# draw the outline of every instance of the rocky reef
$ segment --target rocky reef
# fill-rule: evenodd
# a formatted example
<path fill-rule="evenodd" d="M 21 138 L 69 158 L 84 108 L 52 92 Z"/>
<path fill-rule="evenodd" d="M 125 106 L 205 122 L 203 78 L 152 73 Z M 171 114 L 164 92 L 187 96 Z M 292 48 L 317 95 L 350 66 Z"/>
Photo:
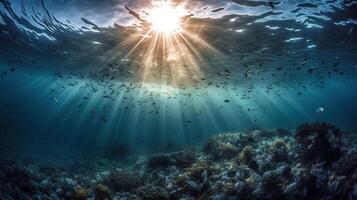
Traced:
<path fill-rule="evenodd" d="M 217 134 L 208 140 L 203 146 L 178 152 L 156 154 L 149 156 L 137 156 L 129 162 L 104 160 L 84 160 L 67 167 L 60 167 L 42 166 L 34 164 L 26 164 L 5 159 L 0 160 L 0 199 L 9 200 L 21 199 L 25 200 L 32 199 L 114 200 L 118 199 L 137 200 L 169 200 L 173 199 L 184 200 L 206 199 L 210 200 L 263 199 L 357 199 L 357 146 L 355 133 L 340 130 L 332 125 L 327 123 L 302 124 L 294 131 L 280 129 L 274 130 L 260 130 Z M 87 167 L 78 168 L 78 165 Z M 87 165 L 82 163 L 91 162 Z"/>

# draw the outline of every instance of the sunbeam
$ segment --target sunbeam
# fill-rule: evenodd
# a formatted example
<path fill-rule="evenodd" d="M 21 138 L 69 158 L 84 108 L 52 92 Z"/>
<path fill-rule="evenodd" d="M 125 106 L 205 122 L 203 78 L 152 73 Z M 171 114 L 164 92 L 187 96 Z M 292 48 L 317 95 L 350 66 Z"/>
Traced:
<path fill-rule="evenodd" d="M 132 36 L 137 38 L 136 43 L 126 56 L 135 59 L 139 59 L 142 64 L 141 68 L 137 75 L 140 81 L 173 86 L 178 87 L 192 86 L 198 79 L 204 79 L 205 75 L 200 68 L 205 68 L 204 63 L 198 64 L 206 56 L 210 54 L 218 58 L 223 58 L 223 55 L 215 48 L 198 35 L 199 26 L 189 20 L 194 16 L 185 9 L 185 5 L 174 5 L 167 1 L 155 2 L 152 9 L 144 12 L 144 17 L 139 14 L 127 7 L 126 7 L 130 14 L 140 21 L 139 25 L 136 29 L 139 33 Z"/>

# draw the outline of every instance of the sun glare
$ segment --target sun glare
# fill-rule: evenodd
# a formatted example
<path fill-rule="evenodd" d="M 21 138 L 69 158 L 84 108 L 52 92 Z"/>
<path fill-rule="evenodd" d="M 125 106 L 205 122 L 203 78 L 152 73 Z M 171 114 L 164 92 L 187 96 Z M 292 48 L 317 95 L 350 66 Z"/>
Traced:
<path fill-rule="evenodd" d="M 192 20 L 195 14 L 185 8 L 193 8 L 187 3 L 190 1 L 185 1 L 169 0 L 155 0 L 147 7 L 142 8 L 143 14 L 135 11 L 126 6 L 125 7 L 132 16 L 136 18 L 138 23 L 134 24 L 133 28 L 137 30 L 137 34 L 133 34 L 124 42 L 131 48 L 125 57 L 137 60 L 140 66 L 135 74 L 137 79 L 144 83 L 150 83 L 162 86 L 163 85 L 172 86 L 175 88 L 183 88 L 187 85 L 195 84 L 205 77 L 201 67 L 206 65 L 204 58 L 213 56 L 218 57 L 223 56 L 201 36 L 203 26 L 198 21 Z M 172 92 L 171 88 L 165 87 L 154 90 L 168 93 Z"/>
<path fill-rule="evenodd" d="M 162 2 L 161 5 L 151 10 L 148 20 L 152 25 L 152 30 L 161 33 L 170 34 L 177 33 L 181 31 L 181 19 L 184 15 L 185 13 L 183 8 L 181 7 L 173 7 L 166 2 Z"/>

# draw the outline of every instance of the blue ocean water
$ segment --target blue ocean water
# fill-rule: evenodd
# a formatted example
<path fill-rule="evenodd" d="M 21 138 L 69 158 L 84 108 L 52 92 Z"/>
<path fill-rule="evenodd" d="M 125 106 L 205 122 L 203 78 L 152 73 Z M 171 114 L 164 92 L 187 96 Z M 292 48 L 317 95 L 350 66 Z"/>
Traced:
<path fill-rule="evenodd" d="M 186 2 L 185 7 L 192 16 L 183 22 L 184 30 L 177 36 L 146 35 L 141 32 L 147 28 L 123 6 L 127 5 L 133 12 L 151 11 L 147 1 L 103 1 L 99 3 L 95 1 L 12 1 L 2 0 L 0 7 L 0 116 L 1 152 L 37 155 L 96 153 L 111 151 L 146 153 L 160 151 L 171 151 L 201 144 L 213 135 L 222 132 L 277 128 L 294 129 L 301 123 L 320 121 L 327 121 L 343 129 L 356 130 L 357 108 L 357 27 L 356 2 L 352 1 L 213 1 Z"/>

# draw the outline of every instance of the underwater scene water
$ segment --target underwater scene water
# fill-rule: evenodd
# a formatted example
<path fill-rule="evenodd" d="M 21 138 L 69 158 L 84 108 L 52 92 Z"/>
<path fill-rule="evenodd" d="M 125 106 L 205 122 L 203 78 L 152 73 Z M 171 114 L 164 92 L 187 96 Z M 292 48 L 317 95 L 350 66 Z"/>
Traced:
<path fill-rule="evenodd" d="M 201 199 L 223 200 L 244 199 L 357 199 L 357 2 L 352 0 L 279 0 L 273 1 L 255 0 L 197 0 L 193 1 L 175 0 L 71 0 L 0 0 L 0 199 L 97 199 L 159 200 L 174 199 L 190 200 Z"/>

